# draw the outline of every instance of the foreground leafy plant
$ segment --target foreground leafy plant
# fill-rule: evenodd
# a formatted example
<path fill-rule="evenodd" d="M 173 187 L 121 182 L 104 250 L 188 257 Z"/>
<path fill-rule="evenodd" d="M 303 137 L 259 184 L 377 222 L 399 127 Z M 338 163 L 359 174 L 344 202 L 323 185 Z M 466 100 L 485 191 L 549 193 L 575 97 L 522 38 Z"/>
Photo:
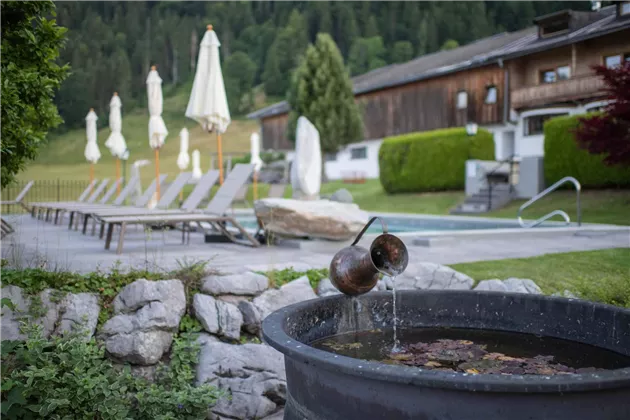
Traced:
<path fill-rule="evenodd" d="M 56 337 L 49 341 L 42 337 L 40 328 L 35 326 L 24 327 L 29 337 L 25 342 L 2 342 L 2 415 L 10 419 L 42 418 L 65 419 L 205 419 L 208 410 L 225 393 L 209 385 L 193 386 L 195 364 L 198 360 L 199 346 L 188 335 L 174 340 L 170 366 L 160 365 L 157 370 L 155 383 L 150 383 L 145 379 L 132 376 L 127 366 L 119 373 L 104 356 L 104 349 L 93 340 L 87 341 L 81 336 Z"/>

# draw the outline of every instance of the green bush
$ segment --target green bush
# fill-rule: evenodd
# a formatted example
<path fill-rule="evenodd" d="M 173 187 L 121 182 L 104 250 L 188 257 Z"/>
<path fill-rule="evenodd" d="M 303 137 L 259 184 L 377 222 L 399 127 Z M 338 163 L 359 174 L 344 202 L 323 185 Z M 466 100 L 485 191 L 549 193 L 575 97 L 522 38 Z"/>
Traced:
<path fill-rule="evenodd" d="M 494 160 L 494 144 L 492 134 L 486 130 L 480 129 L 475 136 L 468 136 L 464 127 L 417 133 L 414 133 L 388 138 L 382 143 L 379 153 L 380 179 L 382 186 L 387 193 L 417 192 L 451 190 L 456 190 L 465 188 L 465 162 L 469 159 Z"/>
<path fill-rule="evenodd" d="M 616 166 L 611 167 L 604 165 L 602 156 L 592 154 L 578 147 L 574 133 L 579 124 L 579 118 L 584 116 L 560 116 L 549 120 L 544 124 L 544 148 L 545 152 L 544 165 L 545 183 L 550 185 L 566 176 L 573 176 L 581 183 L 582 187 L 588 187 L 593 188 L 630 186 L 630 167 Z"/>
<path fill-rule="evenodd" d="M 80 336 L 56 337 L 49 341 L 42 337 L 40 327 L 32 326 L 25 330 L 29 337 L 25 342 L 2 341 L 2 417 L 10 419 L 110 419 L 114 420 L 131 419 L 163 420 L 170 419 L 206 419 L 209 408 L 225 393 L 210 385 L 194 386 L 194 367 L 198 360 L 199 346 L 191 337 L 178 338 L 174 340 L 170 366 L 159 365 L 155 375 L 155 383 L 150 383 L 144 378 L 132 376 L 127 366 L 120 372 L 105 358 L 104 351 L 93 339 L 87 342 Z"/>

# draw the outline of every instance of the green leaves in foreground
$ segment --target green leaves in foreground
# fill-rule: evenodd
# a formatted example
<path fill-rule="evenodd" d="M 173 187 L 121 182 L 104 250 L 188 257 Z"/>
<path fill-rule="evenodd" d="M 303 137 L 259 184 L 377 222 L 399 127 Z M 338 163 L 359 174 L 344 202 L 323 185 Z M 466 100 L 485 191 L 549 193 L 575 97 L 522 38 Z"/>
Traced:
<path fill-rule="evenodd" d="M 44 418 L 49 419 L 161 419 L 205 419 L 209 408 L 224 394 L 216 388 L 208 385 L 194 386 L 194 368 L 198 359 L 199 347 L 188 335 L 174 340 L 170 366 L 160 365 L 156 371 L 154 384 L 145 379 L 132 376 L 128 367 L 118 370 L 105 358 L 104 351 L 94 340 L 86 341 L 81 336 L 57 337 L 49 341 L 43 338 L 38 327 L 29 327 L 29 339 L 25 342 L 2 342 L 2 417 L 10 419 Z"/>

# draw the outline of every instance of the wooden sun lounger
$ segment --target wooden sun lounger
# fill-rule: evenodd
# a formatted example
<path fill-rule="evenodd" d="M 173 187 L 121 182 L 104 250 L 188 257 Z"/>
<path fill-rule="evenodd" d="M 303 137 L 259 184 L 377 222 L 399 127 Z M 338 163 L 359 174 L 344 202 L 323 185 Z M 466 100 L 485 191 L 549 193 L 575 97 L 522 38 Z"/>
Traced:
<path fill-rule="evenodd" d="M 188 228 L 191 223 L 208 223 L 213 228 L 234 242 L 259 247 L 260 243 L 250 234 L 232 217 L 223 215 L 229 208 L 238 190 L 248 180 L 254 165 L 244 164 L 237 164 L 226 179 L 206 208 L 203 213 L 170 213 L 103 217 L 98 219 L 108 226 L 104 248 L 109 250 L 115 226 L 120 226 L 117 251 L 119 255 L 122 251 L 126 226 L 133 224 L 154 225 L 183 223 L 182 242 L 186 241 L 186 233 L 190 233 Z M 246 239 L 240 240 L 226 228 L 228 223 L 234 226 Z"/>
<path fill-rule="evenodd" d="M 46 209 L 46 218 L 47 220 L 54 211 L 54 223 L 57 224 L 62 223 L 65 213 L 70 212 L 71 224 L 74 215 L 74 211 L 78 208 L 83 208 L 99 206 L 104 206 L 116 192 L 119 184 L 123 181 L 120 179 L 114 183 L 97 203 L 79 202 L 65 202 L 51 203 L 46 206 L 41 206 L 40 211 Z M 138 177 L 132 177 L 119 196 L 115 199 L 114 203 L 118 203 L 122 204 L 127 197 L 133 190 L 139 181 Z"/>
<path fill-rule="evenodd" d="M 2 239 L 7 235 L 13 233 L 14 231 L 13 227 L 7 222 L 4 219 L 0 218 L 1 226 L 0 235 L 0 239 Z"/>
<path fill-rule="evenodd" d="M 27 211 L 31 211 L 26 204 L 24 204 L 23 200 L 27 194 L 34 184 L 34 181 L 29 181 L 19 194 L 18 194 L 14 200 L 4 200 L 0 201 L 0 205 L 19 205 Z M 8 225 L 4 220 L 2 224 L 4 226 L 5 222 Z"/>
<path fill-rule="evenodd" d="M 191 212 L 195 211 L 219 178 L 219 170 L 210 170 L 199 179 L 195 187 L 179 209 L 157 208 L 152 209 L 142 208 L 126 208 L 126 213 L 118 214 L 119 216 L 134 215 L 175 214 L 183 212 Z M 102 238 L 104 234 L 105 223 L 101 219 L 106 214 L 93 214 L 92 217 L 95 224 L 100 223 L 101 225 L 99 238 Z M 171 193 L 176 196 L 180 188 Z M 87 229 L 86 223 L 82 232 L 85 234 Z M 111 214 L 108 216 L 116 216 L 117 214 Z M 94 225 L 91 233 L 94 234 Z M 168 207 L 168 205 L 164 205 L 163 207 Z"/>
<path fill-rule="evenodd" d="M 146 207 L 157 190 L 157 184 L 158 180 L 154 179 L 150 185 L 141 196 L 137 198 L 132 206 L 122 206 L 124 199 L 120 200 L 119 196 L 112 205 L 81 206 L 67 210 L 70 212 L 70 219 L 69 228 L 72 228 L 73 219 L 76 219 L 75 230 L 78 230 L 79 220 L 83 220 L 85 230 L 89 217 L 92 217 L 95 212 L 126 208 L 128 209 L 136 207 L 139 208 Z M 160 186 L 167 177 L 166 173 L 159 176 Z"/>
<path fill-rule="evenodd" d="M 76 202 L 38 202 L 30 203 L 31 207 L 31 214 L 34 218 L 37 214 L 38 218 L 40 213 L 43 209 L 46 209 L 51 206 L 58 206 L 69 205 L 75 203 L 80 203 L 84 202 L 92 190 L 94 186 L 97 182 L 97 180 L 93 180 L 80 195 Z"/>

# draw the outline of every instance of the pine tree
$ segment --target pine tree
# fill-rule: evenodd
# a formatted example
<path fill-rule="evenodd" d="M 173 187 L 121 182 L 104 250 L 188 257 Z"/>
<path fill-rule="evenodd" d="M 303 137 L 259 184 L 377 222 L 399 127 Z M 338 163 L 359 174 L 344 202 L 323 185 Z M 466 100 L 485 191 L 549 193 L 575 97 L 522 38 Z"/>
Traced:
<path fill-rule="evenodd" d="M 401 63 L 409 61 L 413 58 L 413 47 L 410 41 L 397 41 L 394 45 L 392 49 L 391 58 L 390 62 L 395 63 Z"/>
<path fill-rule="evenodd" d="M 387 63 L 384 58 L 386 50 L 385 49 L 382 38 L 379 36 L 368 38 L 356 38 L 351 48 L 348 60 L 348 66 L 352 75 L 358 75 L 385 66 Z"/>
<path fill-rule="evenodd" d="M 289 86 L 291 78 L 291 74 L 297 65 L 304 51 L 308 44 L 308 37 L 306 29 L 306 22 L 303 16 L 296 9 L 291 13 L 287 26 L 279 32 L 274 42 L 269 51 L 263 77 L 265 88 L 265 92 L 269 95 L 285 95 Z"/>
<path fill-rule="evenodd" d="M 249 111 L 253 102 L 251 92 L 256 70 L 256 65 L 245 52 L 239 51 L 231 55 L 224 63 L 223 70 L 229 107 L 232 114 Z M 243 100 L 245 95 L 247 95 L 246 101 Z"/>
<path fill-rule="evenodd" d="M 363 137 L 363 126 L 358 106 L 355 102 L 351 83 L 340 52 L 332 38 L 327 34 L 318 34 L 315 44 L 308 47 L 305 57 L 294 74 L 288 99 L 291 109 L 289 116 L 289 138 L 295 141 L 295 131 L 298 117 L 304 116 L 310 120 L 319 131 L 322 153 L 336 153 L 341 146 L 358 141 Z"/>

